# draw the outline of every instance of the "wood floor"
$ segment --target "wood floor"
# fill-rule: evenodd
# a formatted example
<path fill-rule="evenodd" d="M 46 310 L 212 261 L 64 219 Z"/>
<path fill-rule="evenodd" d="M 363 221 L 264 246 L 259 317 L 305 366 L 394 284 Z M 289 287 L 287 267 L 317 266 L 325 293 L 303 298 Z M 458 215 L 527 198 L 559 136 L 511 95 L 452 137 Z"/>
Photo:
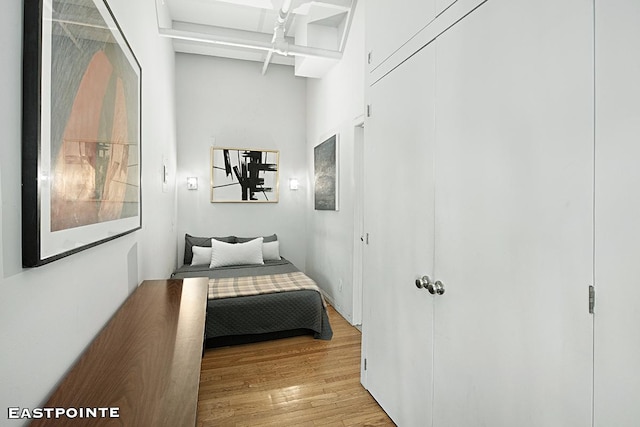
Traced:
<path fill-rule="evenodd" d="M 296 337 L 260 343 L 206 350 L 202 363 L 198 409 L 198 426 L 393 426 L 393 423 L 359 382 L 361 334 L 338 314 L 333 308 L 329 307 L 329 315 L 334 334 L 332 341 L 315 340 L 310 336 Z"/>

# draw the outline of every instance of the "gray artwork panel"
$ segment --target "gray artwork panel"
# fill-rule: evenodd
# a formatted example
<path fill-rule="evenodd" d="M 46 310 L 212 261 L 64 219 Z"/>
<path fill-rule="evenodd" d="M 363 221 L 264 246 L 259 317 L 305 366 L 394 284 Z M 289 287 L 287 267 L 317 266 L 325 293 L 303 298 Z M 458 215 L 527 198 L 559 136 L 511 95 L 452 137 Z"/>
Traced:
<path fill-rule="evenodd" d="M 314 148 L 314 160 L 315 182 L 314 189 L 315 193 L 315 210 L 337 210 L 337 137 L 335 135 Z"/>

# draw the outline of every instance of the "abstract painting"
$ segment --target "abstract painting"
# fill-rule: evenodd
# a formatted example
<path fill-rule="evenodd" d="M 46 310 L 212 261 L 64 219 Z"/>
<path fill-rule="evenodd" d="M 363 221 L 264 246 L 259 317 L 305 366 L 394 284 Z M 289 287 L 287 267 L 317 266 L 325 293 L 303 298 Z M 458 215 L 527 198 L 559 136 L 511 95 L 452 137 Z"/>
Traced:
<path fill-rule="evenodd" d="M 338 139 L 336 134 L 314 148 L 314 175 L 315 173 L 314 188 L 315 210 L 327 210 L 338 211 L 338 180 L 337 153 Z"/>
<path fill-rule="evenodd" d="M 41 265 L 132 232 L 141 227 L 141 68 L 107 3 L 103 0 L 25 0 L 24 5 L 23 129 L 23 266 L 30 267 Z"/>
<path fill-rule="evenodd" d="M 278 172 L 279 156 L 279 151 L 212 147 L 211 152 L 211 202 L 246 202 L 251 203 L 278 202 L 279 190 Z"/>

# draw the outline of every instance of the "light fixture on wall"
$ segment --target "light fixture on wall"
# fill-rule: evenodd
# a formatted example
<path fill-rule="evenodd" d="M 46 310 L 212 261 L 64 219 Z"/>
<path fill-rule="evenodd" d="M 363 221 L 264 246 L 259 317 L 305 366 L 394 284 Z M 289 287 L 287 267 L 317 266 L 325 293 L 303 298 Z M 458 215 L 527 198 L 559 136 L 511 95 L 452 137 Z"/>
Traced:
<path fill-rule="evenodd" d="M 198 178 L 196 177 L 187 177 L 187 189 L 190 190 L 197 190 L 198 188 Z"/>
<path fill-rule="evenodd" d="M 297 178 L 289 178 L 289 189 L 294 191 L 299 189 L 299 182 Z"/>

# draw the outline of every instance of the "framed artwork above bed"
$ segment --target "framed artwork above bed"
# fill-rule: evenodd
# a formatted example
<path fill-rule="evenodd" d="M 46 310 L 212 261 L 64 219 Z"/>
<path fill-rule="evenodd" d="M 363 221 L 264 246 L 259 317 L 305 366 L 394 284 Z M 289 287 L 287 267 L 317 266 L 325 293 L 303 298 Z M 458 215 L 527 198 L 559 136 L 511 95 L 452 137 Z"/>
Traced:
<path fill-rule="evenodd" d="M 248 149 L 215 147 L 211 147 L 211 202 L 216 203 L 220 202 L 277 203 L 279 196 L 279 151 L 275 150 Z"/>

